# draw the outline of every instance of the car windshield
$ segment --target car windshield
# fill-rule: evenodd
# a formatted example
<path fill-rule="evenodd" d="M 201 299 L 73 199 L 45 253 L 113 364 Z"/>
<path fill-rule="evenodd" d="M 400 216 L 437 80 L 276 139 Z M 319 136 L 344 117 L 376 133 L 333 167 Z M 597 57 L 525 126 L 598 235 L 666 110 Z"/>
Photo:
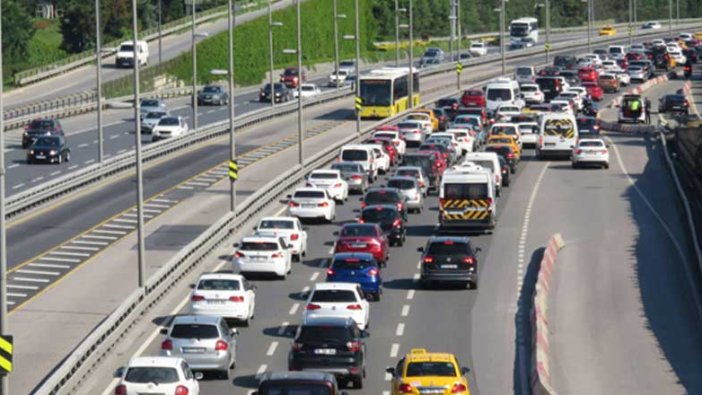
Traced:
<path fill-rule="evenodd" d="M 351 61 L 343 61 L 339 63 L 340 67 L 353 67 L 355 66 L 355 62 Z"/>
<path fill-rule="evenodd" d="M 430 243 L 427 250 L 427 255 L 461 255 L 470 254 L 469 244 L 465 242 L 456 241 L 452 240 L 447 240 L 445 241 L 439 241 Z"/>
<path fill-rule="evenodd" d="M 179 125 L 179 121 L 178 118 L 172 117 L 163 117 L 159 122 L 159 126 L 175 126 Z"/>
<path fill-rule="evenodd" d="M 403 190 L 415 189 L 416 188 L 415 183 L 413 180 L 401 179 L 392 179 L 388 181 L 388 187 L 391 187 Z"/>
<path fill-rule="evenodd" d="M 524 92 L 536 92 L 539 90 L 538 87 L 539 86 L 531 85 L 524 85 L 521 87 L 521 91 Z"/>
<path fill-rule="evenodd" d="M 341 237 L 372 237 L 377 236 L 377 232 L 375 226 L 373 225 L 357 224 L 359 225 L 348 225 L 343 227 L 340 233 Z"/>
<path fill-rule="evenodd" d="M 581 118 L 577 120 L 577 125 L 579 130 L 582 129 L 592 129 L 596 124 L 596 119 L 592 118 Z"/>
<path fill-rule="evenodd" d="M 397 124 L 398 128 L 403 129 L 416 129 L 420 128 L 420 125 L 418 123 L 414 122 L 402 122 Z"/>
<path fill-rule="evenodd" d="M 315 89 L 315 87 L 310 85 L 302 85 L 301 88 L 304 91 L 314 91 Z"/>
<path fill-rule="evenodd" d="M 243 242 L 239 248 L 239 250 L 246 251 L 274 251 L 278 250 L 278 244 L 274 242 Z"/>
<path fill-rule="evenodd" d="M 331 395 L 331 389 L 324 384 L 314 384 L 310 383 L 300 384 L 286 382 L 282 383 L 268 384 L 259 391 L 259 395 Z"/>
<path fill-rule="evenodd" d="M 141 102 L 141 106 L 144 107 L 158 107 L 159 105 L 159 101 L 157 100 L 144 100 Z"/>
<path fill-rule="evenodd" d="M 512 90 L 505 88 L 492 88 L 487 90 L 487 99 L 493 101 L 498 100 L 507 101 L 512 99 Z"/>
<path fill-rule="evenodd" d="M 396 171 L 396 175 L 401 176 L 409 176 L 417 178 L 419 177 L 419 170 L 411 169 L 400 169 Z"/>
<path fill-rule="evenodd" d="M 369 191 L 364 198 L 364 200 L 367 204 L 390 203 L 396 203 L 399 199 L 398 194 L 384 191 Z"/>
<path fill-rule="evenodd" d="M 598 141 L 581 141 L 578 145 L 578 147 L 596 147 L 600 148 L 605 146 L 604 145 L 602 142 Z"/>
<path fill-rule="evenodd" d="M 234 291 L 242 289 L 241 288 L 239 280 L 225 279 L 204 279 L 199 282 L 196 289 L 205 291 L 210 290 Z"/>
<path fill-rule="evenodd" d="M 515 126 L 509 125 L 494 125 L 489 133 L 497 135 L 501 134 L 514 135 L 516 134 L 516 130 Z"/>
<path fill-rule="evenodd" d="M 218 93 L 220 92 L 220 88 L 219 87 L 211 86 L 206 86 L 203 91 L 207 93 Z"/>
<path fill-rule="evenodd" d="M 59 147 L 60 145 L 60 141 L 58 138 L 46 137 L 40 137 L 35 141 L 34 145 L 38 146 L 51 147 Z"/>
<path fill-rule="evenodd" d="M 306 198 L 319 199 L 323 199 L 326 197 L 324 191 L 296 191 L 293 197 L 296 198 Z"/>
<path fill-rule="evenodd" d="M 453 364 L 449 362 L 410 362 L 407 367 L 406 376 L 409 377 L 435 376 L 446 377 L 456 377 L 456 370 Z"/>
<path fill-rule="evenodd" d="M 682 103 L 685 101 L 685 97 L 682 95 L 669 95 L 665 97 L 665 100 L 672 103 Z"/>
<path fill-rule="evenodd" d="M 470 162 L 472 162 L 476 164 L 477 165 L 490 170 L 493 171 L 495 170 L 494 166 L 494 162 L 491 160 L 475 160 L 471 159 Z M 487 191 L 486 189 L 484 193 L 482 196 L 487 196 Z"/>
<path fill-rule="evenodd" d="M 41 129 L 39 130 L 53 129 L 54 127 L 54 121 L 52 120 L 35 120 L 30 123 L 28 129 Z"/>
<path fill-rule="evenodd" d="M 202 324 L 175 324 L 170 334 L 170 337 L 182 339 L 211 339 L 219 337 L 219 333 L 216 325 Z"/>
<path fill-rule="evenodd" d="M 484 199 L 488 198 L 488 185 L 485 183 L 477 183 L 473 184 L 459 183 L 456 184 L 448 183 L 443 186 L 444 193 L 442 198 L 447 199 L 467 199 L 469 200 Z"/>
<path fill-rule="evenodd" d="M 331 166 L 332 169 L 338 170 L 344 172 L 361 172 L 360 165 L 356 164 L 344 164 L 336 163 Z"/>
<path fill-rule="evenodd" d="M 298 70 L 296 69 L 285 69 L 284 74 L 284 76 L 297 76 L 298 74 Z"/>
<path fill-rule="evenodd" d="M 175 368 L 157 367 L 129 367 L 125 376 L 124 381 L 134 383 L 152 383 L 159 384 L 174 383 L 179 381 L 178 373 Z"/>
<path fill-rule="evenodd" d="M 287 229 L 291 230 L 294 229 L 294 222 L 289 220 L 262 220 L 259 226 L 259 229 Z"/>
<path fill-rule="evenodd" d="M 529 76 L 533 74 L 531 68 L 519 67 L 516 70 L 516 75 L 521 76 Z"/>
<path fill-rule="evenodd" d="M 395 210 L 387 208 L 371 208 L 363 211 L 362 215 L 362 219 L 366 222 L 371 223 L 378 223 L 389 222 L 393 220 L 397 217 L 397 213 Z"/>
<path fill-rule="evenodd" d="M 133 52 L 134 50 L 134 46 L 130 44 L 125 44 L 120 46 L 120 52 Z"/>
<path fill-rule="evenodd" d="M 486 152 L 495 152 L 499 154 L 497 155 L 501 155 L 505 156 L 511 153 L 512 153 L 512 151 L 510 147 L 506 146 L 486 146 L 485 149 Z"/>
<path fill-rule="evenodd" d="M 483 48 L 483 44 L 481 43 L 473 43 L 471 46 L 471 48 L 478 49 Z"/>
<path fill-rule="evenodd" d="M 360 81 L 360 92 L 363 104 L 371 106 L 387 106 L 392 103 L 391 88 L 391 81 L 384 79 L 364 79 Z M 401 88 L 405 90 L 404 96 L 406 96 L 407 87 L 403 85 L 398 84 L 398 90 Z M 395 93 L 396 99 L 403 96 L 402 92 L 396 91 Z"/>
<path fill-rule="evenodd" d="M 341 157 L 343 161 L 364 161 L 368 160 L 368 152 L 365 150 L 358 150 L 348 149 L 343 151 Z"/>
<path fill-rule="evenodd" d="M 319 342 L 317 341 L 330 342 L 340 342 L 344 343 L 352 339 L 352 333 L 351 328 L 343 326 L 321 325 L 309 326 L 308 324 L 301 327 L 300 332 L 297 338 L 298 342 L 303 343 L 306 341 Z"/>
<path fill-rule="evenodd" d="M 148 119 L 158 119 L 162 118 L 167 115 L 165 112 L 149 112 L 146 116 L 145 118 Z"/>
<path fill-rule="evenodd" d="M 351 290 L 333 289 L 327 290 L 315 290 L 311 298 L 311 302 L 332 303 L 353 302 L 357 301 L 355 292 Z"/>
<path fill-rule="evenodd" d="M 337 179 L 338 177 L 339 176 L 335 173 L 312 173 L 309 178 L 312 179 L 324 179 L 322 180 Z"/>

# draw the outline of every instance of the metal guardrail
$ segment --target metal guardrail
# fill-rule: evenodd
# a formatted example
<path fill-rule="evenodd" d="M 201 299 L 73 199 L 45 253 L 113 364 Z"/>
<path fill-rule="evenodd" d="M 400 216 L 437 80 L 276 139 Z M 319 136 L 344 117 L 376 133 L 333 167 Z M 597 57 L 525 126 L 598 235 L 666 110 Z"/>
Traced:
<path fill-rule="evenodd" d="M 50 64 L 19 72 L 14 75 L 14 80 L 16 85 L 21 86 L 27 85 L 65 72 L 93 62 L 95 58 L 95 51 L 84 51 Z M 161 25 L 161 35 L 166 36 L 182 30 L 192 25 L 190 16 Z M 220 6 L 212 9 L 199 12 L 196 23 L 200 24 L 221 18 L 227 16 L 226 6 Z M 153 41 L 159 37 L 158 27 L 154 27 L 141 32 L 142 40 Z M 116 48 L 123 40 L 130 40 L 126 37 L 125 39 L 104 44 L 104 48 Z M 115 54 L 117 50 L 113 51 L 104 52 L 102 59 L 106 58 Z M 259 7 L 255 6 L 244 9 L 246 13 L 259 9 Z"/>

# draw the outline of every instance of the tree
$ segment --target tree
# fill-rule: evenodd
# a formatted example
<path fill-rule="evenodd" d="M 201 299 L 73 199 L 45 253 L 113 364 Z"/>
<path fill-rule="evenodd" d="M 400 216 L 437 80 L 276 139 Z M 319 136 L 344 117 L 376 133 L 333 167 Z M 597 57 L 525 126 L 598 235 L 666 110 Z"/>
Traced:
<path fill-rule="evenodd" d="M 76 1 L 65 2 L 63 10 L 63 16 L 60 23 L 60 27 L 62 35 L 62 42 L 61 47 L 68 52 L 73 53 L 78 53 L 87 50 L 94 45 L 95 39 L 95 23 L 93 3 L 89 1 L 76 0 Z"/>
<path fill-rule="evenodd" d="M 10 65 L 18 65 L 25 61 L 28 54 L 28 47 L 35 30 L 33 26 L 31 18 L 24 7 L 15 0 L 2 0 L 2 47 L 4 59 L 4 63 Z"/>

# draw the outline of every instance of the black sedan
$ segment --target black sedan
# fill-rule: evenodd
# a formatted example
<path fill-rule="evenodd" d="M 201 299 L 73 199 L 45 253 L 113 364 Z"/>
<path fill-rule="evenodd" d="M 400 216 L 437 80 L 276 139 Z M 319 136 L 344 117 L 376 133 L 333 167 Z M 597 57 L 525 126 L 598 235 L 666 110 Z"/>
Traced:
<path fill-rule="evenodd" d="M 290 90 L 282 83 L 274 83 L 274 98 L 275 102 L 286 102 L 292 99 L 292 94 Z M 259 102 L 270 102 L 272 97 L 270 84 L 266 84 L 260 91 L 259 96 Z"/>
<path fill-rule="evenodd" d="M 361 218 L 358 220 L 362 223 L 374 223 L 378 224 L 383 232 L 390 241 L 390 246 L 403 246 L 406 239 L 406 231 L 405 222 L 407 217 L 394 205 L 388 204 L 382 204 L 380 205 L 371 205 L 364 208 L 361 213 Z"/>
<path fill-rule="evenodd" d="M 32 120 L 26 128 L 22 136 L 22 148 L 25 149 L 29 147 L 36 139 L 42 136 L 56 136 L 64 134 L 63 128 L 60 121 L 58 119 L 44 118 L 42 119 L 38 119 Z"/>
<path fill-rule="evenodd" d="M 225 105 L 229 103 L 229 95 L 222 86 L 218 85 L 207 85 L 200 91 L 198 91 L 197 99 L 198 105 Z"/>
<path fill-rule="evenodd" d="M 69 161 L 71 152 L 64 136 L 46 136 L 42 137 L 39 137 L 29 148 L 27 152 L 27 163 L 43 162 L 60 164 Z"/>
<path fill-rule="evenodd" d="M 687 99 L 684 95 L 678 94 L 669 94 L 660 98 L 659 102 L 658 111 L 659 113 L 663 113 L 670 112 L 687 114 L 689 110 L 689 104 Z"/>

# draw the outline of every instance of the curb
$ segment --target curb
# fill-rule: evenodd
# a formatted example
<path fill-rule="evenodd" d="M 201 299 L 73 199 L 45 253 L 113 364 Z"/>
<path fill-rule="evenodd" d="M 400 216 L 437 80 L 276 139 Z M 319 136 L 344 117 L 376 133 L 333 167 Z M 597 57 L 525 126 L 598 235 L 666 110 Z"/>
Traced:
<path fill-rule="evenodd" d="M 538 274 L 534 296 L 531 318 L 532 334 L 532 346 L 533 354 L 531 362 L 531 387 L 533 395 L 540 395 L 545 394 L 556 395 L 551 382 L 551 375 L 549 362 L 550 356 L 548 310 L 548 304 L 552 275 L 556 263 L 558 252 L 565 244 L 561 235 L 557 233 L 551 237 L 543 255 Z"/>

